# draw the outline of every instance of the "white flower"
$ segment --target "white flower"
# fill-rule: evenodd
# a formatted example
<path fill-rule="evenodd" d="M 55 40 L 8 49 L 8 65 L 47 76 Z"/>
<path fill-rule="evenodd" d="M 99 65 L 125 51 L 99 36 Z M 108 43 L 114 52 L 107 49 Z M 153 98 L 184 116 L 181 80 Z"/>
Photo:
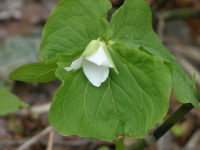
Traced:
<path fill-rule="evenodd" d="M 69 71 L 80 68 L 82 67 L 85 75 L 88 79 L 94 86 L 99 87 L 103 81 L 104 82 L 108 77 L 109 73 L 109 68 L 114 68 L 117 73 L 118 73 L 110 55 L 106 46 L 104 43 L 97 40 L 92 40 L 88 45 L 82 55 L 77 59 L 73 61 L 70 67 L 63 68 L 68 71 Z"/>

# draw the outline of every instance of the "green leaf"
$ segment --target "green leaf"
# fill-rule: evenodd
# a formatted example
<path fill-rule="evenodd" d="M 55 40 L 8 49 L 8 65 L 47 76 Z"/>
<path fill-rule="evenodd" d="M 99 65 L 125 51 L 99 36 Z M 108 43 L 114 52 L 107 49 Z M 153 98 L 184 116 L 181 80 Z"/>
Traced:
<path fill-rule="evenodd" d="M 126 0 L 123 6 L 114 13 L 112 18 L 110 24 L 113 29 L 113 36 L 111 40 L 114 42 L 120 42 L 125 43 L 132 48 L 138 48 L 142 46 L 148 51 L 153 54 L 174 65 L 174 71 L 172 76 L 173 80 L 172 83 L 173 87 L 177 100 L 183 103 L 192 103 L 196 108 L 200 108 L 198 105 L 198 101 L 197 98 L 193 92 L 192 87 L 192 82 L 191 80 L 182 68 L 177 62 L 174 57 L 163 45 L 158 37 L 153 30 L 152 25 L 152 20 L 151 22 L 152 17 L 150 7 L 148 3 L 143 0 Z"/>
<path fill-rule="evenodd" d="M 124 135 L 128 138 L 133 139 L 142 137 L 159 122 L 163 119 L 168 109 L 170 92 L 171 90 L 171 73 L 162 60 L 157 57 L 135 49 L 126 51 L 122 45 L 122 47 L 116 46 L 118 47 L 111 47 L 115 50 L 110 49 L 111 56 L 120 74 L 118 74 L 112 69 L 110 69 L 110 73 L 108 79 L 98 88 L 94 86 L 88 81 L 83 72 L 82 69 L 68 72 L 64 70 L 64 67 L 68 67 L 74 59 L 81 55 L 77 53 L 72 55 L 59 55 L 58 69 L 56 70 L 56 74 L 62 82 L 62 84 L 55 94 L 54 97 L 49 114 L 49 120 L 51 125 L 62 135 L 77 135 L 85 137 L 92 137 L 104 140 L 114 140 L 120 135 Z"/>
<path fill-rule="evenodd" d="M 20 108 L 28 107 L 29 105 L 23 102 L 16 96 L 5 89 L 1 87 L 0 88 L 0 115 L 3 115 L 14 112 L 15 111 Z"/>
<path fill-rule="evenodd" d="M 10 73 L 9 78 L 11 80 L 25 81 L 30 82 L 47 82 L 52 80 L 56 78 L 55 73 L 56 67 L 57 69 L 57 65 L 56 63 L 57 59 L 54 59 L 48 62 L 44 62 L 32 63 L 24 65 L 16 69 L 12 72 Z"/>
<path fill-rule="evenodd" d="M 91 40 L 96 39 L 100 37 L 104 37 L 108 40 L 112 35 L 112 30 L 109 26 L 108 22 L 105 18 L 109 9 L 111 8 L 111 3 L 107 0 L 89 0 L 85 1 L 81 0 L 63 0 L 56 5 L 51 14 L 43 30 L 43 36 L 39 54 L 42 61 L 46 61 L 56 57 L 57 53 L 70 54 L 74 53 L 75 51 L 82 50 L 88 45 Z"/>

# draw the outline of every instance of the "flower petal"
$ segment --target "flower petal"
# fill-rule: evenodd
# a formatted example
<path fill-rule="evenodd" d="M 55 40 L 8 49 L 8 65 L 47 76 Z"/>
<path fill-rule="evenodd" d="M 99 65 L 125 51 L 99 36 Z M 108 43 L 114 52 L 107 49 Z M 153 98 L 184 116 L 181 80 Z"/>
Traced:
<path fill-rule="evenodd" d="M 109 68 L 107 67 L 99 66 L 89 61 L 85 60 L 83 62 L 83 69 L 84 73 L 88 79 L 94 86 L 99 87 L 103 81 L 104 82 L 107 78 L 109 73 Z"/>
<path fill-rule="evenodd" d="M 82 55 L 81 57 L 73 61 L 70 67 L 65 67 L 64 69 L 68 71 L 72 71 L 71 70 L 80 68 L 82 65 L 83 59 Z"/>
<path fill-rule="evenodd" d="M 107 59 L 107 58 L 102 46 L 100 46 L 97 51 L 93 54 L 89 56 L 85 57 L 88 61 L 95 63 L 95 64 L 100 66 L 109 67 L 113 68 L 113 67 L 109 62 Z"/>

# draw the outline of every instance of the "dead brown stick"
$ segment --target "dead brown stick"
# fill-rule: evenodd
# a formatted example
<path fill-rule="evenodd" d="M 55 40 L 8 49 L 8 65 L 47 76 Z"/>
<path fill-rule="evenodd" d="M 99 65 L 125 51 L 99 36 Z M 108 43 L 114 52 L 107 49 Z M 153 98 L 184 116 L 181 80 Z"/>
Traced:
<path fill-rule="evenodd" d="M 53 144 L 54 135 L 54 131 L 51 131 L 49 135 L 49 139 L 48 143 L 47 148 L 46 150 L 52 150 Z"/>
<path fill-rule="evenodd" d="M 42 137 L 51 132 L 53 128 L 50 126 L 47 127 L 42 131 L 36 135 L 34 136 L 19 147 L 15 150 L 24 150 L 28 148 L 30 146 L 36 142 Z"/>
<path fill-rule="evenodd" d="M 48 112 L 50 108 L 51 102 L 47 103 L 41 105 L 37 105 L 30 108 L 25 108 L 20 110 L 15 113 L 18 115 L 20 115 L 25 116 L 30 114 L 31 113 L 35 113 L 39 114 Z"/>
<path fill-rule="evenodd" d="M 179 57 L 177 58 L 179 62 L 190 76 L 192 76 L 192 73 L 195 72 L 196 76 L 196 81 L 199 86 L 200 84 L 200 72 L 186 59 L 182 57 Z"/>
<path fill-rule="evenodd" d="M 200 62 L 200 58 L 199 60 L 200 56 L 199 47 L 195 46 L 188 45 L 180 43 L 181 44 L 175 44 L 173 45 L 175 50 L 178 52 L 176 53 L 178 53 L 184 56 L 184 57 L 192 59 L 192 60 L 197 62 L 198 63 Z"/>
<path fill-rule="evenodd" d="M 174 20 L 180 19 L 184 20 L 188 19 L 199 18 L 200 16 L 200 9 L 198 8 L 181 8 L 183 9 L 178 9 L 165 11 L 163 12 L 159 12 L 162 17 L 163 17 L 165 21 Z"/>
<path fill-rule="evenodd" d="M 157 33 L 159 37 L 163 40 L 164 40 L 164 32 L 163 34 L 165 26 L 165 22 L 163 16 L 158 14 L 157 12 L 156 16 L 158 20 L 158 24 Z"/>
<path fill-rule="evenodd" d="M 12 62 L 4 66 L 0 67 L 0 72 L 6 71 L 7 69 L 21 65 L 25 63 L 23 59 L 19 59 L 21 60 L 18 60 L 14 62 Z"/>

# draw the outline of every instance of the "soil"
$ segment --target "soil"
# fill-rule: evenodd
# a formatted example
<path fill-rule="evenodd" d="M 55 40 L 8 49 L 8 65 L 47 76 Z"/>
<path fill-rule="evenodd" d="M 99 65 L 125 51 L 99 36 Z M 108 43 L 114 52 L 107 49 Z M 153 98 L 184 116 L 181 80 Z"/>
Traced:
<path fill-rule="evenodd" d="M 16 36 L 29 37 L 34 35 L 33 32 L 38 31 L 41 36 L 42 29 L 49 16 L 51 11 L 59 0 L 20 0 L 16 1 L 12 0 L 0 0 L 0 45 L 3 45 L 6 40 Z M 155 31 L 158 31 L 158 27 L 162 29 L 161 38 L 168 49 L 176 56 L 178 61 L 183 58 L 196 69 L 198 73 L 200 70 L 200 59 L 194 57 L 200 54 L 200 15 L 193 18 L 191 15 L 191 19 L 183 20 L 178 19 L 165 22 L 165 27 L 161 27 L 159 23 L 158 18 L 154 18 L 153 23 Z M 13 114 L 0 116 L 0 150 L 14 150 L 26 141 L 39 133 L 49 126 L 48 119 L 48 111 L 40 113 L 34 113 L 28 112 L 24 113 L 20 109 Z M 184 117 L 176 126 L 182 132 L 178 134 L 175 130 L 171 130 L 153 146 L 144 149 L 147 150 L 196 150 L 200 149 L 200 110 L 194 109 Z M 20 81 L 11 82 L 12 92 L 15 94 L 32 107 L 42 106 L 43 104 L 47 104 L 51 102 L 55 91 L 57 90 L 61 83 L 58 79 L 45 83 L 40 83 L 18 82 Z M 53 129 L 54 136 L 53 145 L 53 150 L 96 150 L 102 146 L 106 146 L 111 150 L 115 150 L 115 143 L 111 142 L 108 142 L 96 139 L 79 137 L 74 135 L 65 137 L 60 135 Z M 154 16 L 156 13 L 160 13 L 177 9 L 194 8 L 200 10 L 200 4 L 199 0 L 175 0 L 171 1 L 161 0 L 145 0 L 151 5 Z M 30 150 L 43 150 L 47 148 L 47 144 L 49 140 L 49 133 L 41 138 L 27 149 Z M 169 111 L 167 116 L 170 116 L 174 111 L 178 109 L 181 105 L 176 99 L 172 92 Z M 122 5 L 124 1 L 122 0 L 110 0 L 113 4 L 113 9 L 116 9 Z M 8 83 L 7 76 L 0 76 L 0 80 Z M 192 71 L 185 66 L 182 67 L 191 75 Z M 130 141 L 126 140 L 124 144 L 128 145 L 138 140 Z M 181 26 L 182 31 L 178 32 Z M 198 81 L 198 88 L 200 85 Z M 3 11 L 5 15 L 3 16 Z"/>

